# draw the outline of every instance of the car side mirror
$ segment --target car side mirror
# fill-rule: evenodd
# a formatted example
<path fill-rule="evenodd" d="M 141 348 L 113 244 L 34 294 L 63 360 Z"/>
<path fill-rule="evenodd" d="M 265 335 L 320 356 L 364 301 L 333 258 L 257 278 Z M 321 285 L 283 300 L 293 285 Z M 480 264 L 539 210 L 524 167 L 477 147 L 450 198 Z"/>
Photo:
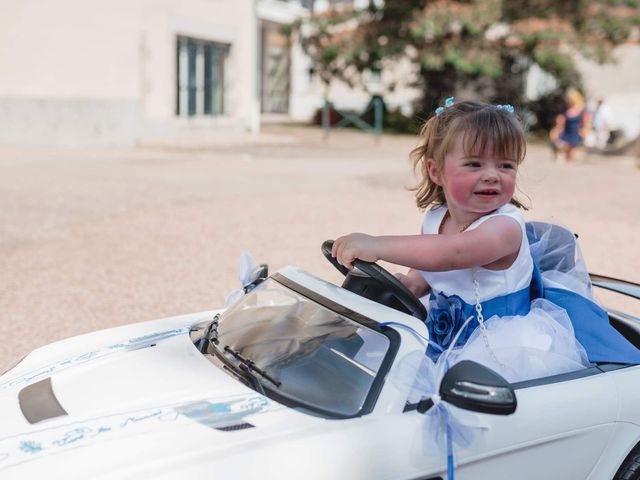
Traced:
<path fill-rule="evenodd" d="M 464 360 L 451 367 L 444 376 L 441 383 L 439 393 L 442 400 L 463 409 L 477 412 L 501 415 L 508 415 L 515 412 L 517 404 L 515 392 L 507 380 L 492 370 L 476 362 Z"/>

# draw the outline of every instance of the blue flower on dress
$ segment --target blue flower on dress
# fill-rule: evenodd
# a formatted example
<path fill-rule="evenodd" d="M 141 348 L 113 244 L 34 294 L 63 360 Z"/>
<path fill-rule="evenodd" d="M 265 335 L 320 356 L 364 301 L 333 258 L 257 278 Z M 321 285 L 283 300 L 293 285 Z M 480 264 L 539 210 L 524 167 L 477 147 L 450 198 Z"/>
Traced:
<path fill-rule="evenodd" d="M 454 336 L 464 323 L 465 319 L 462 300 L 456 296 L 448 297 L 440 292 L 434 297 L 432 296 L 429 302 L 429 311 L 427 319 L 427 325 L 430 336 L 430 340 L 441 346 L 444 349 L 448 348 Z"/>

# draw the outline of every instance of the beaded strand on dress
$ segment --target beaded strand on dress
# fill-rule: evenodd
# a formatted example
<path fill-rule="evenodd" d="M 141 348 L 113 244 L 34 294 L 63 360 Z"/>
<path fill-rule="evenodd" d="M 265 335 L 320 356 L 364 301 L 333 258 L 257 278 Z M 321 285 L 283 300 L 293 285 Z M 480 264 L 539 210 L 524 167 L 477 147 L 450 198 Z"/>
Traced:
<path fill-rule="evenodd" d="M 497 364 L 504 368 L 509 368 L 498 359 L 490 345 L 482 311 L 482 307 L 480 302 L 479 289 L 479 283 L 477 279 L 477 270 L 474 266 L 472 269 L 472 276 L 475 300 L 475 308 L 480 329 L 482 334 L 486 349 Z M 450 211 L 447 209 L 445 213 L 438 229 L 438 233 L 441 235 L 444 225 L 450 217 L 451 219 Z M 465 232 L 473 222 L 473 220 L 462 227 L 458 226 L 459 233 Z"/>
<path fill-rule="evenodd" d="M 479 282 L 477 278 L 477 270 L 474 266 L 472 269 L 472 277 L 474 290 L 475 302 L 475 309 L 477 313 L 477 318 L 481 331 L 486 348 L 496 363 L 502 367 L 507 368 L 496 356 L 490 344 L 486 327 L 484 323 L 484 319 L 482 311 L 482 307 L 480 302 L 479 289 Z"/>

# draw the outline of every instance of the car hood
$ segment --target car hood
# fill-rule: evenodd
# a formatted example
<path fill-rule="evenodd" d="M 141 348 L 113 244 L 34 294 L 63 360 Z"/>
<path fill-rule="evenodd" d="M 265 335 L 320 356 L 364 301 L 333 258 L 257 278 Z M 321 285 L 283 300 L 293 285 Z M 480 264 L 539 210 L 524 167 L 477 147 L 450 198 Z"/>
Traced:
<path fill-rule="evenodd" d="M 0 475 L 4 478 L 29 478 L 55 471 L 64 472 L 64 478 L 98 478 L 101 472 L 111 472 L 104 478 L 134 478 L 143 466 L 167 464 L 185 464 L 184 457 L 230 458 L 268 446 L 274 438 L 282 445 L 297 438 L 304 432 L 323 431 L 328 423 L 338 423 L 307 415 L 281 405 L 253 391 L 214 365 L 195 348 L 189 337 L 189 327 L 204 317 L 179 317 L 173 321 L 154 322 L 87 335 L 54 344 L 31 355 L 16 368 L 0 378 L 0 406 L 2 413 L 0 432 Z"/>

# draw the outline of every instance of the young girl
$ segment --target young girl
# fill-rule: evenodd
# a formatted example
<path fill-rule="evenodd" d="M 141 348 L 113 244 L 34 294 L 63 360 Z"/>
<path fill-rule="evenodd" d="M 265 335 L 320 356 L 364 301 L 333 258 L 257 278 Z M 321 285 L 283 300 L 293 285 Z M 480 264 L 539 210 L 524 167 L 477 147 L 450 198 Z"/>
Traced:
<path fill-rule="evenodd" d="M 427 210 L 420 235 L 375 237 L 356 232 L 335 240 L 332 253 L 340 263 L 350 268 L 355 258 L 371 262 L 382 260 L 411 268 L 406 275 L 398 274 L 399 280 L 419 297 L 430 293 L 427 325 L 430 337 L 429 356 L 436 362 L 468 317 L 473 317 L 461 333 L 448 361 L 454 362 L 469 358 L 489 366 L 511 382 L 577 370 L 589 365 L 585 350 L 576 339 L 572 325 L 565 310 L 544 299 L 531 300 L 531 284 L 534 271 L 524 220 L 519 211 L 522 206 L 514 197 L 517 170 L 525 154 L 525 136 L 511 106 L 493 105 L 471 102 L 454 103 L 448 98 L 444 108 L 439 108 L 421 131 L 422 143 L 412 153 L 413 165 L 423 176 L 416 190 L 417 206 Z"/>
<path fill-rule="evenodd" d="M 586 136 L 591 128 L 590 115 L 586 108 L 584 98 L 581 93 L 574 89 L 570 89 L 567 93 L 567 109 L 565 113 L 557 116 L 555 125 L 550 132 L 550 138 L 557 150 L 563 153 L 568 164 L 573 160 L 576 149 L 581 146 Z"/>

